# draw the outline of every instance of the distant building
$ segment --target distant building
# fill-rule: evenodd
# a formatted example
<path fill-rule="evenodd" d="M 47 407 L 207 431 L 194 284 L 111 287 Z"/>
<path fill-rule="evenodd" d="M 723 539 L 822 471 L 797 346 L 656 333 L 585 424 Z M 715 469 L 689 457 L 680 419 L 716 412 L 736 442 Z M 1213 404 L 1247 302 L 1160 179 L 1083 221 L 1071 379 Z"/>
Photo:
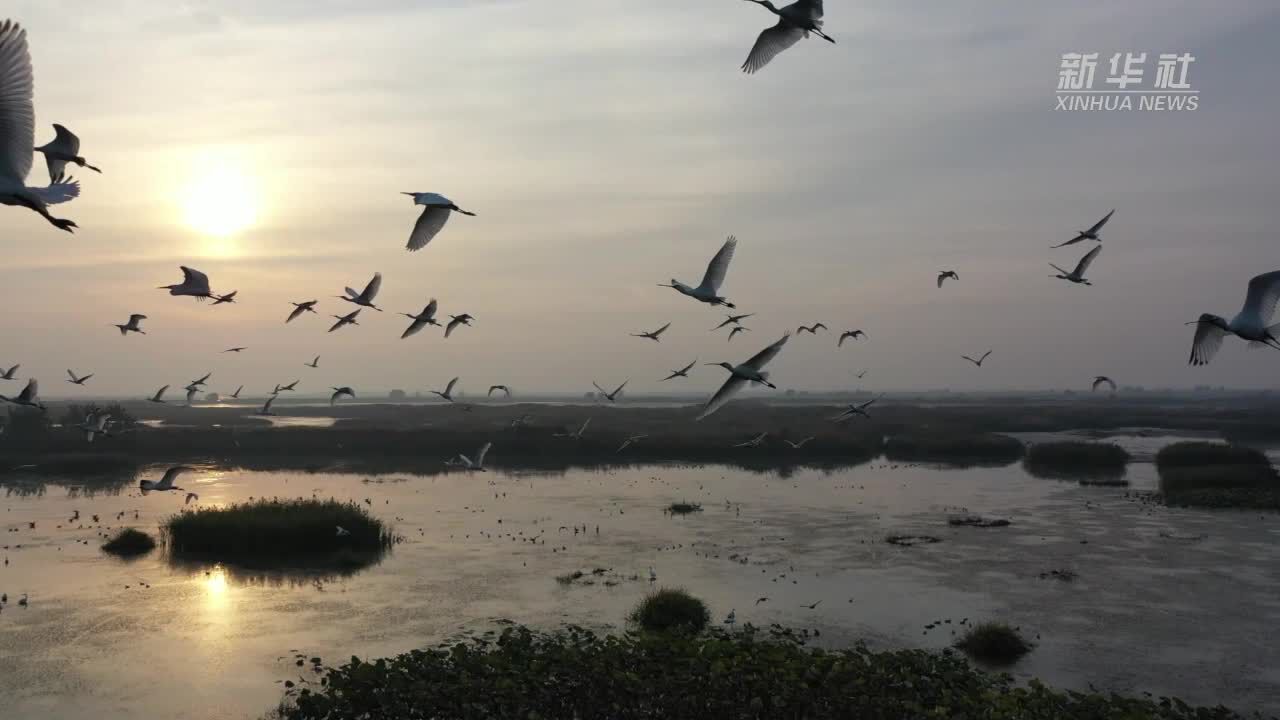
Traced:
<path fill-rule="evenodd" d="M 389 400 L 396 402 L 404 401 L 407 397 L 406 392 L 400 389 L 393 389 L 389 394 Z"/>

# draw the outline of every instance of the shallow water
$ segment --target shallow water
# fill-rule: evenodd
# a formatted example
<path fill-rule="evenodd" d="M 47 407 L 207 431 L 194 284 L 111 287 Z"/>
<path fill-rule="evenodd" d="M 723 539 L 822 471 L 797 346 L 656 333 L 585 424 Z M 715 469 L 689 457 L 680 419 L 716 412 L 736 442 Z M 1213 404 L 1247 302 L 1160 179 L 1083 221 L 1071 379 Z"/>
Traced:
<path fill-rule="evenodd" d="M 293 664 L 293 650 L 336 664 L 351 655 L 381 656 L 490 628 L 501 618 L 549 629 L 568 623 L 617 628 L 629 607 L 650 588 L 647 568 L 654 567 L 659 585 L 683 586 L 710 601 L 717 620 L 736 608 L 738 621 L 818 629 L 825 645 L 864 639 L 874 647 L 945 647 L 960 621 L 999 618 L 1019 626 L 1039 647 L 1012 671 L 1060 686 L 1176 694 L 1189 701 L 1280 713 L 1280 650 L 1272 640 L 1280 615 L 1280 517 L 1255 513 L 1170 510 L 1125 498 L 1125 490 L 1030 478 L 1018 468 L 948 470 L 876 463 L 833 473 L 802 471 L 785 478 L 719 468 L 644 467 L 557 475 L 456 474 L 433 476 L 230 472 L 207 468 L 183 479 L 207 506 L 261 496 L 315 496 L 364 501 L 406 538 L 382 563 L 346 577 L 266 576 L 217 567 L 171 565 L 160 551 L 133 563 L 112 559 L 97 550 L 107 526 L 133 525 L 148 530 L 182 507 L 183 494 L 113 493 L 24 480 L 2 500 L 0 588 L 11 599 L 0 615 L 0 699 L 12 717 L 107 718 L 163 717 L 256 718 L 279 701 L 282 681 L 312 675 Z M 1013 520 L 1008 529 L 951 528 L 947 516 L 964 511 Z M 883 542 L 888 533 L 935 535 L 942 543 L 899 548 Z M 555 575 L 609 568 L 593 585 L 560 585 Z M 672 518 L 661 509 L 679 499 L 704 503 L 704 513 Z M 1154 470 L 1144 463 L 1129 469 L 1133 489 L 1153 488 Z M 1039 577 L 1051 569 L 1076 572 L 1074 583 Z M 29 608 L 16 606 L 21 593 L 30 593 Z"/>

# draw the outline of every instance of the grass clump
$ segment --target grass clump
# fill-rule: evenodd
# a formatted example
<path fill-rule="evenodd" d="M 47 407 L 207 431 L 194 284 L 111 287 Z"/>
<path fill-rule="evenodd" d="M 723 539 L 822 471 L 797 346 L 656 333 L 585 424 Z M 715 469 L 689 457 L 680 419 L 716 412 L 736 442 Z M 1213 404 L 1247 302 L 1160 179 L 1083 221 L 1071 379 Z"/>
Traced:
<path fill-rule="evenodd" d="M 570 585 L 575 581 L 584 577 L 584 573 L 579 570 L 559 575 L 555 577 L 556 582 L 563 585 Z"/>
<path fill-rule="evenodd" d="M 1025 448 L 1022 442 L 1010 436 L 993 433 L 958 433 L 917 431 L 892 436 L 885 442 L 884 453 L 888 459 L 901 462 L 921 462 L 957 465 L 1002 465 L 1015 462 L 1023 456 Z"/>
<path fill-rule="evenodd" d="M 676 502 L 668 506 L 666 510 L 672 515 L 682 515 L 702 512 L 703 508 L 701 504 L 685 502 Z"/>
<path fill-rule="evenodd" d="M 948 525 L 958 527 L 969 527 L 988 528 L 1007 527 L 1011 525 L 1010 521 L 1006 519 L 992 519 L 979 516 L 953 516 L 948 519 Z"/>
<path fill-rule="evenodd" d="M 237 561 L 271 557 L 312 556 L 321 554 L 378 553 L 387 550 L 394 543 L 394 536 L 383 522 L 358 505 L 330 500 L 267 500 L 263 499 L 222 508 L 204 508 L 175 515 L 167 520 L 165 529 L 174 553 Z M 339 526 L 347 534 L 339 534 Z"/>
<path fill-rule="evenodd" d="M 156 547 L 156 542 L 148 533 L 132 528 L 126 528 L 119 531 L 102 546 L 103 551 L 119 557 L 136 557 L 148 553 Z"/>
<path fill-rule="evenodd" d="M 1032 650 L 1032 646 L 1026 642 L 1016 630 L 1002 623 L 989 622 L 977 625 L 968 630 L 955 644 L 954 646 L 980 662 L 997 665 L 1010 665 Z"/>
<path fill-rule="evenodd" d="M 1023 464 L 1029 473 L 1041 477 L 1068 479 L 1078 479 L 1089 484 L 1126 484 L 1122 479 L 1130 458 L 1129 453 L 1118 445 L 1111 443 L 1072 441 L 1037 443 L 1028 450 Z"/>
<path fill-rule="evenodd" d="M 1167 504 L 1183 506 L 1254 508 L 1280 510 L 1280 480 L 1266 455 L 1257 449 L 1227 444 L 1193 441 L 1175 443 L 1162 449 L 1157 455 L 1156 464 L 1160 479 L 1160 494 Z"/>
<path fill-rule="evenodd" d="M 644 597 L 632 611 L 629 616 L 630 621 L 644 630 L 663 633 L 672 632 L 697 633 L 703 631 L 710 619 L 710 611 L 705 603 L 682 589 L 663 588 Z"/>
<path fill-rule="evenodd" d="M 766 631 L 748 627 L 732 634 L 716 628 L 700 635 L 598 635 L 578 627 L 547 635 L 519 626 L 506 628 L 497 636 L 409 652 L 395 657 L 370 661 L 354 658 L 342 666 L 329 669 L 323 686 L 290 689 L 279 713 L 283 720 L 316 720 L 430 718 L 578 718 L 585 720 L 804 718 L 808 720 L 859 718 L 1092 718 L 1100 720 L 1227 720 L 1241 717 L 1225 708 L 1194 708 L 1172 698 L 1152 700 L 1086 692 L 1058 692 L 1036 681 L 1020 684 L 1011 676 L 976 670 L 957 653 L 916 650 L 876 652 L 860 645 L 848 649 L 820 650 L 807 648 L 795 633 L 779 628 Z"/>

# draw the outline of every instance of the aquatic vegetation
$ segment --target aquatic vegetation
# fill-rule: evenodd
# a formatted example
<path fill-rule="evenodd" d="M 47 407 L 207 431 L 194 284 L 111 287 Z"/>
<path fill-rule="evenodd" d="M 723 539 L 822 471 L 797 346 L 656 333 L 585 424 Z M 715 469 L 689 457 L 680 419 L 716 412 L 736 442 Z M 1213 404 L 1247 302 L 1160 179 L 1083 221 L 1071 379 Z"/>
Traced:
<path fill-rule="evenodd" d="M 672 515 L 682 515 L 702 512 L 703 508 L 701 504 L 685 502 L 672 503 L 665 510 Z"/>
<path fill-rule="evenodd" d="M 1024 640 L 1016 629 L 1002 623 L 990 622 L 976 625 L 968 630 L 955 644 L 956 647 L 975 659 L 988 664 L 1007 665 L 1015 662 L 1032 649 L 1031 645 Z"/>
<path fill-rule="evenodd" d="M 1227 444 L 1203 442 L 1179 442 L 1163 448 L 1157 455 L 1156 464 L 1160 479 L 1160 494 L 1165 503 L 1172 505 L 1229 508 L 1254 508 L 1280 510 L 1280 479 L 1265 454 L 1257 449 Z"/>
<path fill-rule="evenodd" d="M 934 431 L 914 431 L 891 436 L 885 443 L 884 454 L 888 459 L 903 462 L 921 462 L 960 465 L 1002 465 L 1015 462 L 1022 457 L 1025 449 L 1023 443 L 1015 438 L 995 433 L 973 433 Z"/>
<path fill-rule="evenodd" d="M 897 534 L 886 536 L 886 543 L 908 547 L 919 545 L 930 544 L 941 542 L 940 538 L 934 536 L 920 535 Z"/>
<path fill-rule="evenodd" d="M 1126 485 L 1123 476 L 1131 455 L 1120 446 L 1112 443 L 1073 441 L 1038 443 L 1030 447 L 1024 460 L 1024 468 L 1033 475 L 1056 479 L 1078 479 L 1084 484 L 1107 485 Z"/>
<path fill-rule="evenodd" d="M 111 537 L 101 548 L 104 552 L 121 557 L 135 557 L 148 553 L 156 547 L 156 542 L 148 533 L 132 528 L 124 528 Z"/>
<path fill-rule="evenodd" d="M 556 582 L 563 585 L 568 585 L 585 576 L 584 572 L 580 571 L 575 571 L 556 576 Z"/>
<path fill-rule="evenodd" d="M 953 526 L 960 526 L 985 528 L 1006 527 L 1012 524 L 1008 519 L 990 519 L 977 516 L 955 516 L 948 518 L 948 525 Z"/>
<path fill-rule="evenodd" d="M 222 508 L 203 508 L 173 515 L 164 523 L 171 550 L 175 554 L 235 561 L 329 554 L 336 559 L 349 558 L 351 563 L 364 562 L 366 555 L 390 549 L 396 537 L 383 522 L 355 503 L 313 499 L 297 500 L 269 500 L 263 499 Z"/>
<path fill-rule="evenodd" d="M 705 603 L 682 589 L 663 588 L 651 593 L 641 600 L 629 615 L 629 620 L 642 629 L 657 632 L 687 632 L 696 633 L 702 631 L 710 621 L 710 612 Z"/>
<path fill-rule="evenodd" d="M 342 666 L 328 669 L 320 688 L 290 688 L 277 714 L 284 720 L 440 718 L 566 718 L 628 720 L 663 718 L 674 720 L 797 718 L 805 719 L 958 717 L 1010 720 L 1017 718 L 1093 718 L 1097 720 L 1225 720 L 1241 717 L 1225 708 L 1194 708 L 1170 697 L 1152 700 L 1093 693 L 1056 691 L 1035 680 L 1021 685 L 1008 675 L 979 671 L 950 649 L 937 654 L 921 650 L 874 652 L 861 645 L 837 650 L 810 649 L 795 632 L 778 628 L 765 631 L 750 627 L 732 633 L 716 628 L 701 634 L 657 634 L 597 635 L 580 627 L 545 635 L 523 627 L 509 627 L 496 637 L 473 639 L 368 662 L 355 657 Z"/>

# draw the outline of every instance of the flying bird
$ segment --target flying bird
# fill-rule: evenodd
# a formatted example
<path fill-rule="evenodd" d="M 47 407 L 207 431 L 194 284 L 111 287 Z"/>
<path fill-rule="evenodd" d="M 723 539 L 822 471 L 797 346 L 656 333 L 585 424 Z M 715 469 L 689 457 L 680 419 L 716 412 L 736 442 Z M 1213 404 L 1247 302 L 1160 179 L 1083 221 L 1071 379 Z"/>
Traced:
<path fill-rule="evenodd" d="M 867 337 L 866 333 L 861 330 L 849 330 L 841 334 L 838 341 L 838 347 L 842 347 L 844 341 L 851 338 L 855 340 Z"/>
<path fill-rule="evenodd" d="M 727 319 L 711 330 L 713 331 L 718 330 L 728 325 L 732 324 L 736 325 L 740 324 L 741 320 L 754 316 L 754 312 L 750 314 L 734 315 L 726 315 Z"/>
<path fill-rule="evenodd" d="M 55 131 L 55 138 L 45 145 L 34 148 L 34 151 L 44 153 L 49 177 L 55 178 L 64 176 L 67 163 L 72 163 L 95 172 L 101 173 L 100 169 L 87 163 L 84 157 L 79 156 L 80 139 L 63 125 L 55 123 L 53 127 Z"/>
<path fill-rule="evenodd" d="M 96 435 L 100 434 L 104 435 L 108 435 L 108 426 L 111 420 L 111 415 L 107 413 L 100 413 L 95 411 L 86 415 L 83 421 L 78 428 L 86 433 L 86 441 L 92 443 Z"/>
<path fill-rule="evenodd" d="M 38 401 L 38 381 L 33 378 L 28 380 L 28 383 L 17 397 L 9 397 L 4 395 L 0 395 L 0 401 L 8 402 L 13 404 L 36 408 L 40 410 L 46 410 L 45 406 Z"/>
<path fill-rule="evenodd" d="M 755 73 L 766 65 L 775 57 L 812 33 L 834 44 L 835 40 L 822 31 L 823 4 L 822 0 L 799 0 L 780 9 L 768 0 L 748 0 L 757 3 L 779 17 L 777 24 L 761 32 L 741 68 L 743 72 L 750 74 Z"/>
<path fill-rule="evenodd" d="M 286 319 L 286 323 L 290 322 L 306 312 L 316 313 L 315 306 L 319 300 L 311 300 L 300 303 L 289 303 L 295 307 Z"/>
<path fill-rule="evenodd" d="M 642 439 L 643 439 L 649 436 L 645 434 L 641 434 L 637 435 L 627 436 L 615 452 L 621 452 L 632 445 L 637 443 Z"/>
<path fill-rule="evenodd" d="M 708 402 L 697 419 L 700 420 L 712 414 L 722 407 L 740 390 L 746 385 L 752 383 L 762 384 L 774 389 L 777 387 L 768 380 L 768 373 L 762 369 L 777 356 L 790 337 L 789 333 L 742 364 L 735 366 L 727 362 L 707 364 L 721 366 L 730 372 L 730 376 Z"/>
<path fill-rule="evenodd" d="M 357 292 L 353 288 L 349 287 L 344 288 L 346 295 L 335 297 L 362 307 L 368 307 L 381 312 L 381 309 L 372 303 L 381 289 L 382 277 L 380 272 L 376 272 L 373 277 L 361 292 Z"/>
<path fill-rule="evenodd" d="M 630 334 L 634 337 L 638 337 L 650 339 L 656 342 L 660 342 L 660 336 L 670 327 L 671 323 L 670 322 L 654 331 L 643 332 L 638 334 Z"/>
<path fill-rule="evenodd" d="M 422 205 L 424 208 L 412 231 L 405 249 L 415 251 L 423 248 L 442 230 L 453 211 L 468 216 L 475 216 L 475 213 L 464 210 L 444 196 L 434 193 L 401 192 L 412 197 L 415 205 Z"/>
<path fill-rule="evenodd" d="M 16 371 L 20 368 L 21 364 L 15 364 L 6 370 L 0 373 L 0 379 L 7 380 L 12 380 L 16 379 L 15 375 Z"/>
<path fill-rule="evenodd" d="M 199 391 L 199 388 L 195 386 L 189 386 L 185 389 L 187 390 L 186 397 L 186 402 L 187 406 L 192 406 L 195 399 Z"/>
<path fill-rule="evenodd" d="M 1116 209 L 1113 209 L 1103 217 L 1103 218 L 1090 228 L 1079 232 L 1077 236 L 1058 245 L 1050 246 L 1053 248 L 1058 248 L 1080 242 L 1086 240 L 1102 241 L 1098 233 L 1102 228 L 1111 218 Z"/>
<path fill-rule="evenodd" d="M 166 384 L 158 389 L 154 395 L 148 398 L 148 402 L 164 404 L 166 401 L 162 399 L 164 394 L 170 386 Z"/>
<path fill-rule="evenodd" d="M 747 441 L 733 445 L 734 448 L 755 448 L 760 446 L 766 438 L 768 434 L 767 432 L 763 432 Z"/>
<path fill-rule="evenodd" d="M 1280 340 L 1276 339 L 1280 331 L 1280 324 L 1269 325 L 1280 297 L 1280 271 L 1273 271 L 1256 276 L 1250 280 L 1244 305 L 1238 314 L 1230 321 L 1212 314 L 1202 314 L 1198 320 L 1188 323 L 1197 325 L 1189 360 L 1189 364 L 1198 366 L 1207 364 L 1218 351 L 1226 335 L 1231 334 L 1249 342 L 1254 346 L 1267 345 L 1280 348 Z"/>
<path fill-rule="evenodd" d="M 729 302 L 723 297 L 719 295 L 720 287 L 723 283 L 736 248 L 736 237 L 730 235 L 723 246 L 712 259 L 708 265 L 701 284 L 697 288 L 689 287 L 674 278 L 670 284 L 660 284 L 660 286 L 673 288 L 682 294 L 699 301 L 715 306 L 720 305 L 733 309 L 735 305 Z"/>
<path fill-rule="evenodd" d="M 186 266 L 180 266 L 180 270 L 184 273 L 183 283 L 161 286 L 157 289 L 168 289 L 170 296 L 186 296 L 193 297 L 198 301 L 202 302 L 208 298 L 215 297 L 210 288 L 208 277 L 202 272 Z"/>
<path fill-rule="evenodd" d="M 463 454 L 459 454 L 456 459 L 447 463 L 452 466 L 459 467 L 463 470 L 485 472 L 487 471 L 483 464 L 486 456 L 492 445 L 492 442 L 486 442 L 478 451 L 476 460 L 472 461 L 469 457 Z"/>
<path fill-rule="evenodd" d="M 614 391 L 609 392 L 593 381 L 593 386 L 599 391 L 601 395 L 608 399 L 610 403 L 615 403 L 619 394 L 620 394 L 629 381 L 629 379 L 620 384 Z"/>
<path fill-rule="evenodd" d="M 1051 277 L 1055 277 L 1059 279 L 1063 279 L 1076 284 L 1091 285 L 1091 281 L 1085 278 L 1084 275 L 1090 265 L 1102 250 L 1100 243 L 1087 253 L 1079 262 L 1073 271 L 1068 272 L 1052 263 L 1048 263 L 1060 274 Z"/>
<path fill-rule="evenodd" d="M 361 309 L 357 309 L 344 316 L 330 316 L 338 320 L 327 331 L 331 333 L 347 325 L 359 325 L 356 319 L 361 311 Z"/>
<path fill-rule="evenodd" d="M 487 396 L 492 396 L 493 392 L 499 390 L 503 392 L 506 398 L 510 398 L 512 394 L 509 388 L 505 385 L 493 385 L 489 388 Z"/>
<path fill-rule="evenodd" d="M 237 390 L 229 396 L 232 399 L 239 399 L 239 396 L 244 386 L 242 385 L 237 388 Z"/>
<path fill-rule="evenodd" d="M 698 363 L 697 358 L 693 361 L 681 369 L 672 371 L 668 376 L 662 379 L 663 382 L 678 377 L 685 378 L 689 378 L 689 371 Z"/>
<path fill-rule="evenodd" d="M 409 327 L 402 334 L 400 339 L 404 339 L 418 332 L 427 325 L 439 326 L 440 324 L 435 318 L 437 310 L 437 301 L 433 297 L 424 308 L 420 314 L 416 315 L 405 313 L 400 314 L 413 320 Z"/>
<path fill-rule="evenodd" d="M 870 415 L 865 411 L 880 398 L 877 397 L 860 404 L 851 404 L 838 416 L 832 419 L 836 422 L 843 422 L 857 416 L 859 416 L 870 419 Z"/>
<path fill-rule="evenodd" d="M 1109 385 L 1110 391 L 1114 393 L 1117 389 L 1116 383 L 1110 378 L 1106 376 L 1095 376 L 1092 383 L 1091 391 L 1095 391 L 1102 385 Z"/>
<path fill-rule="evenodd" d="M 179 491 L 185 489 L 174 485 L 178 476 L 185 472 L 193 470 L 193 468 L 186 466 L 175 466 L 170 468 L 165 472 L 160 481 L 141 480 L 139 483 L 140 490 L 145 492 L 154 491 Z"/>
<path fill-rule="evenodd" d="M 812 325 L 807 327 L 802 325 L 797 328 L 796 334 L 807 332 L 811 334 L 816 334 L 817 329 L 828 330 L 827 326 L 821 322 L 817 322 Z"/>
<path fill-rule="evenodd" d="M 184 501 L 184 505 L 190 504 L 193 501 L 199 502 L 199 494 L 192 492 L 187 492 Z"/>
<path fill-rule="evenodd" d="M 938 274 L 937 281 L 937 287 L 941 288 L 945 280 L 949 279 L 958 280 L 958 274 L 953 270 L 948 270 L 946 271 L 942 271 Z"/>
<path fill-rule="evenodd" d="M 793 449 L 800 449 L 810 441 L 814 440 L 814 437 L 810 436 L 804 438 L 799 441 L 792 441 L 788 439 L 784 441 Z"/>
<path fill-rule="evenodd" d="M 140 327 L 141 321 L 147 319 L 147 316 L 140 314 L 131 314 L 128 319 L 127 323 L 113 325 L 118 328 L 122 336 L 127 336 L 129 332 L 133 332 L 141 334 L 147 334 Z"/>
<path fill-rule="evenodd" d="M 296 380 L 287 385 L 277 385 L 274 395 L 280 393 L 278 392 L 289 391 L 291 392 L 296 390 L 296 386 L 300 380 Z"/>
<path fill-rule="evenodd" d="M 460 378 L 454 377 L 447 385 L 444 391 L 431 390 L 431 392 L 439 396 L 445 400 L 452 403 L 454 400 L 452 394 L 455 386 Z"/>
<path fill-rule="evenodd" d="M 270 410 L 277 396 L 276 394 L 273 394 L 268 397 L 263 406 L 256 414 L 262 416 L 272 416 L 276 414 Z"/>
<path fill-rule="evenodd" d="M 457 326 L 462 325 L 471 326 L 471 321 L 475 318 L 468 314 L 464 313 L 460 315 L 451 315 L 451 320 L 446 326 L 444 334 L 446 339 L 450 336 Z"/>
<path fill-rule="evenodd" d="M 79 195 L 79 185 L 69 178 L 64 182 L 60 173 L 51 177 L 51 184 L 45 188 L 27 187 L 25 183 L 34 159 L 34 142 L 33 69 L 24 29 L 11 19 L 0 22 L 0 204 L 25 207 L 35 211 L 56 227 L 71 233 L 77 226 L 72 220 L 56 218 L 49 213 L 47 206 L 71 200 Z"/>
<path fill-rule="evenodd" d="M 68 369 L 67 372 L 69 378 L 67 382 L 78 385 L 83 386 L 87 380 L 94 376 L 92 373 L 78 377 L 76 375 L 72 370 Z"/>
<path fill-rule="evenodd" d="M 592 418 L 588 418 L 577 430 L 573 430 L 565 433 L 555 433 L 553 437 L 564 437 L 577 440 L 581 440 Z"/>
<path fill-rule="evenodd" d="M 861 379 L 865 376 L 868 371 L 864 369 L 855 375 L 857 379 Z"/>
<path fill-rule="evenodd" d="M 318 362 L 321 356 L 315 356 L 313 360 L 308 363 L 304 363 L 304 366 L 310 367 L 314 369 L 318 368 Z"/>
<path fill-rule="evenodd" d="M 199 387 L 205 385 L 211 376 L 213 372 L 209 372 L 200 378 L 190 382 L 190 386 Z"/>
<path fill-rule="evenodd" d="M 972 363 L 980 368 L 988 356 L 992 354 L 993 350 L 988 350 L 983 355 L 976 359 L 966 355 L 962 355 L 962 358 Z"/>
<path fill-rule="evenodd" d="M 751 329 L 740 325 L 734 327 L 731 331 L 728 336 L 727 341 L 731 341 L 736 335 L 742 332 L 747 332 Z"/>
<path fill-rule="evenodd" d="M 336 530 L 336 537 L 343 537 L 351 535 L 350 531 L 340 526 L 335 526 Z"/>
<path fill-rule="evenodd" d="M 238 294 L 238 290 L 222 295 L 213 295 L 214 300 L 213 305 L 228 304 L 234 304 L 236 295 Z"/>
<path fill-rule="evenodd" d="M 247 347 L 239 346 L 241 347 L 235 347 L 226 349 L 221 353 L 239 353 L 247 349 Z"/>
<path fill-rule="evenodd" d="M 353 389 L 347 385 L 342 387 L 330 387 L 335 392 L 331 395 L 330 402 L 331 407 L 335 405 L 336 401 L 342 396 L 346 396 L 355 399 L 355 394 Z"/>

